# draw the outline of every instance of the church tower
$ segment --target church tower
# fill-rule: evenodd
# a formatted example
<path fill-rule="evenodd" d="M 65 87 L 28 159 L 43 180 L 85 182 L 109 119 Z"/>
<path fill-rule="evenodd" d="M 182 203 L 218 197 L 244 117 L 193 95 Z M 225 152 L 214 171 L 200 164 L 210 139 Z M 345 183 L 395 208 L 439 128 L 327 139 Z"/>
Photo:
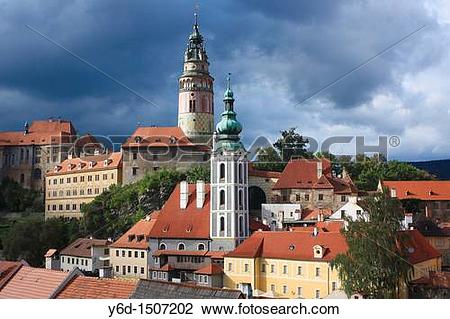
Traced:
<path fill-rule="evenodd" d="M 195 21 L 193 26 L 193 30 L 189 38 L 186 50 L 184 55 L 183 72 L 179 78 L 179 98 L 178 125 L 183 131 L 189 139 L 195 143 L 202 143 L 210 141 L 213 132 L 214 120 L 213 87 L 213 79 L 209 72 L 209 64 L 202 36 L 199 31 L 198 17 L 195 13 Z"/>
<path fill-rule="evenodd" d="M 242 130 L 242 126 L 236 119 L 236 114 L 234 110 L 234 100 L 233 93 L 230 86 L 230 78 L 228 78 L 228 87 L 224 95 L 225 110 L 221 115 L 221 119 L 216 128 L 213 139 L 213 148 L 211 156 L 211 177 L 210 236 L 212 240 L 212 251 L 220 250 L 229 251 L 233 249 L 249 236 L 248 184 L 248 166 L 247 153 L 240 139 L 239 135 Z"/>

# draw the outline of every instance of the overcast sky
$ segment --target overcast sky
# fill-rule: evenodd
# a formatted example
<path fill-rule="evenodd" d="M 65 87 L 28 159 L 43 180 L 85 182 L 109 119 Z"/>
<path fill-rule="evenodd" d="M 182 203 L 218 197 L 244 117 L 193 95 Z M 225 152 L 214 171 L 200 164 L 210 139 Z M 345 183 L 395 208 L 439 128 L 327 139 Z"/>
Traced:
<path fill-rule="evenodd" d="M 228 0 L 224 1 L 200 1 L 200 29 L 206 39 L 212 74 L 215 78 L 216 117 L 220 114 L 226 74 L 231 71 L 238 116 L 244 127 L 243 138 L 248 146 L 257 135 L 274 139 L 281 129 L 295 126 L 304 134 L 320 141 L 335 135 L 363 135 L 370 143 L 382 135 L 400 137 L 400 146 L 389 149 L 389 157 L 404 160 L 420 160 L 450 158 L 450 54 L 450 1 L 375 0 L 371 1 L 296 1 Z M 0 0 L 0 130 L 19 130 L 25 121 L 58 117 L 72 120 L 80 133 L 107 134 L 131 134 L 139 122 L 144 125 L 177 125 L 177 78 L 181 72 L 183 52 L 192 26 L 195 1 L 177 0 L 66 0 Z M 297 104 L 422 26 L 426 27 L 302 104 Z M 30 30 L 27 25 L 119 81 L 156 105 L 143 100 L 48 40 Z M 338 153 L 351 152 L 353 147 L 338 146 L 331 150 Z"/>

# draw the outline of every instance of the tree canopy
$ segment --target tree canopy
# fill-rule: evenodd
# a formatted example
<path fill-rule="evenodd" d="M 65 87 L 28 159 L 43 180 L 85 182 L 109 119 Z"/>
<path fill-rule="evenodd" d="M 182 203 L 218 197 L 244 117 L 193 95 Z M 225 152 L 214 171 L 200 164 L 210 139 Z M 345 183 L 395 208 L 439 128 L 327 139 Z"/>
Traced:
<path fill-rule="evenodd" d="M 400 202 L 396 199 L 389 196 L 386 190 L 364 199 L 361 205 L 368 214 L 369 221 L 359 219 L 355 221 L 347 220 L 348 226 L 343 232 L 348 244 L 348 251 L 344 254 L 338 255 L 333 263 L 333 267 L 337 267 L 343 288 L 347 295 L 358 293 L 368 298 L 396 298 L 403 283 L 407 281 L 411 267 L 407 261 L 405 254 L 401 249 L 399 243 L 402 239 L 399 232 L 403 215 Z"/>

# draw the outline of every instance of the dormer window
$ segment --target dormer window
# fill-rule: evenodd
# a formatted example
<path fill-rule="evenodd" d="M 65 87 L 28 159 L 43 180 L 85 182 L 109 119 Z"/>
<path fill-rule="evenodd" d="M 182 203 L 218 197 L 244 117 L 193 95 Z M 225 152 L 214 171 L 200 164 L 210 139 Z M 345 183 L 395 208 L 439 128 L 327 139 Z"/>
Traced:
<path fill-rule="evenodd" d="M 72 170 L 72 165 L 70 162 L 67 167 L 67 170 L 70 171 Z"/>
<path fill-rule="evenodd" d="M 144 235 L 138 235 L 137 237 L 137 241 L 140 242 L 143 240 L 144 240 Z"/>
<path fill-rule="evenodd" d="M 313 250 L 314 258 L 323 258 L 324 249 L 323 247 L 319 245 L 315 245 L 314 247 L 313 245 Z"/>
<path fill-rule="evenodd" d="M 142 139 L 142 137 L 138 136 L 137 136 L 134 138 L 136 143 L 141 143 Z"/>
<path fill-rule="evenodd" d="M 175 144 L 177 142 L 177 138 L 174 136 L 170 136 L 169 140 L 170 144 Z"/>
<path fill-rule="evenodd" d="M 130 241 L 130 242 L 134 240 L 136 236 L 133 234 L 132 234 L 128 236 L 128 241 Z"/>
<path fill-rule="evenodd" d="M 61 167 L 57 165 L 54 167 L 54 172 L 58 172 L 59 171 Z"/>
<path fill-rule="evenodd" d="M 83 163 L 79 162 L 81 163 L 78 163 L 77 167 L 79 171 L 80 170 L 83 168 Z"/>
<path fill-rule="evenodd" d="M 93 168 L 96 164 L 96 162 L 94 161 L 90 161 L 89 164 L 89 168 Z"/>
<path fill-rule="evenodd" d="M 104 161 L 104 165 L 105 167 L 109 165 L 110 163 L 111 165 L 112 160 L 111 159 L 107 159 L 105 160 Z"/>

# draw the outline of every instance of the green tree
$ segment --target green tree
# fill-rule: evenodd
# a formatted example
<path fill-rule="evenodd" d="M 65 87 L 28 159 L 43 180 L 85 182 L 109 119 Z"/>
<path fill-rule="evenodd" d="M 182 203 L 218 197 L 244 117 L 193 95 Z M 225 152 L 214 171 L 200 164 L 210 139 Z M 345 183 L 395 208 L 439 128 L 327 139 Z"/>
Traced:
<path fill-rule="evenodd" d="M 22 212 L 27 210 L 31 210 L 41 212 L 44 210 L 43 204 L 43 200 L 39 192 L 23 188 L 20 184 L 10 179 L 5 178 L 0 185 L 0 210 L 6 210 L 12 212 Z"/>
<path fill-rule="evenodd" d="M 210 170 L 209 166 L 203 165 L 197 165 L 199 166 L 195 166 L 187 171 L 186 174 L 186 180 L 190 183 L 194 183 L 199 180 L 201 180 L 207 183 L 210 181 Z"/>
<path fill-rule="evenodd" d="M 282 161 L 281 157 L 276 150 L 272 147 L 268 147 L 264 148 L 260 148 L 257 152 L 256 161 L 253 163 L 255 168 L 257 169 L 269 171 L 276 171 L 280 172 L 283 171 L 287 163 Z"/>
<path fill-rule="evenodd" d="M 347 220 L 349 226 L 342 232 L 348 243 L 348 251 L 344 254 L 337 255 L 332 266 L 337 268 L 343 288 L 347 295 L 358 293 L 368 298 L 393 298 L 398 297 L 399 290 L 402 284 L 407 282 L 411 267 L 398 243 L 403 239 L 399 236 L 400 224 L 403 218 L 402 209 L 398 200 L 389 196 L 385 190 L 367 198 L 361 205 L 368 214 L 369 218 L 368 222 L 361 219 L 355 221 Z"/>
<path fill-rule="evenodd" d="M 290 129 L 280 131 L 281 136 L 273 145 L 278 151 L 281 157 L 283 162 L 289 162 L 293 158 L 311 158 L 312 154 L 307 151 L 308 140 L 303 137 L 302 135 L 297 132 L 297 128 L 288 128 Z"/>

